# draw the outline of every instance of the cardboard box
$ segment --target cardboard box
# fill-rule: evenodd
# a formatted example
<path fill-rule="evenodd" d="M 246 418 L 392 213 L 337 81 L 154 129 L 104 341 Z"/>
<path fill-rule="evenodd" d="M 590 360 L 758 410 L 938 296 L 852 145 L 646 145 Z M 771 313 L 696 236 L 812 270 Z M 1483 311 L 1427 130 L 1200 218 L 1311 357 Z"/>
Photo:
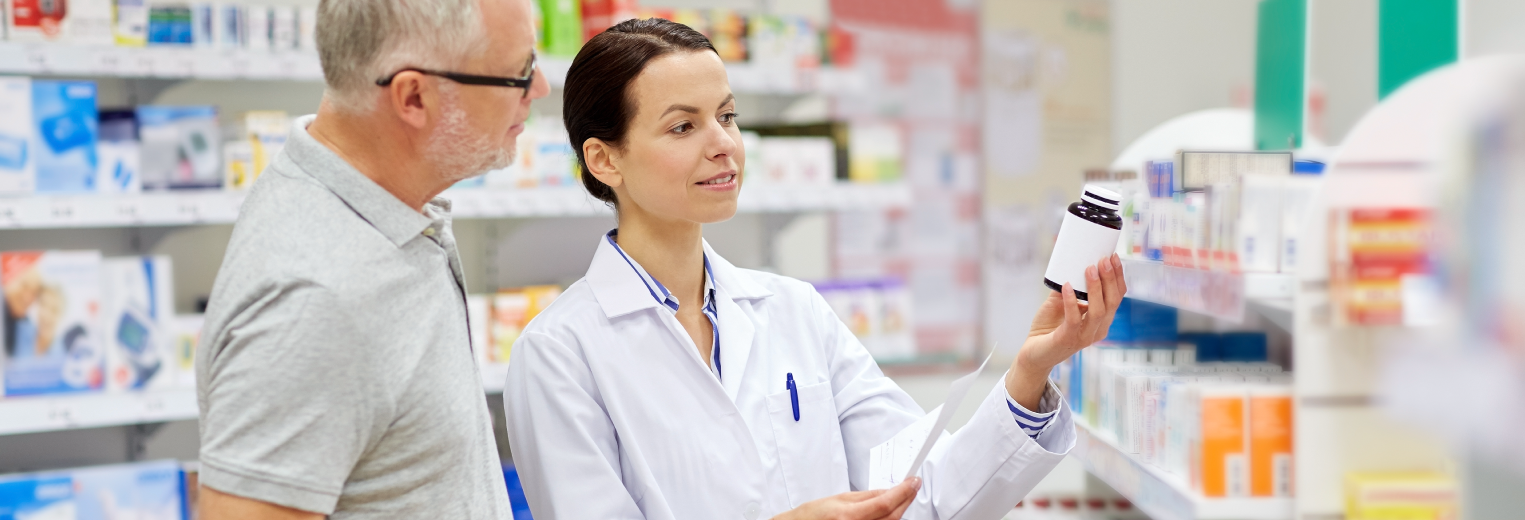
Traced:
<path fill-rule="evenodd" d="M 1444 474 L 1416 472 L 1376 473 L 1355 472 L 1345 475 L 1345 519 L 1350 520 L 1455 520 L 1459 517 L 1460 489 L 1455 478 Z"/>
<path fill-rule="evenodd" d="M 153 190 L 221 187 L 224 175 L 220 167 L 221 143 L 216 108 L 211 106 L 138 106 L 137 111 L 141 144 L 141 170 L 143 190 Z"/>
<path fill-rule="evenodd" d="M 149 12 L 146 0 L 115 0 L 112 24 L 112 32 L 115 45 L 126 47 L 143 47 L 147 42 L 149 19 Z"/>
<path fill-rule="evenodd" d="M 561 293 L 561 288 L 552 284 L 542 286 L 531 286 L 499 292 L 493 299 L 492 308 L 491 348 L 488 352 L 488 363 L 505 364 L 509 362 L 513 344 L 522 333 L 525 327 Z"/>
<path fill-rule="evenodd" d="M 200 333 L 204 323 L 204 315 L 178 315 L 172 318 L 170 325 L 170 333 L 172 337 L 173 348 L 172 352 L 175 365 L 174 375 L 177 382 L 175 386 L 182 388 L 192 388 L 196 386 L 195 362 L 196 353 L 199 346 Z"/>
<path fill-rule="evenodd" d="M 97 145 L 97 177 L 95 184 L 97 191 L 105 193 L 133 193 L 141 191 L 142 184 L 141 173 L 141 144 L 138 138 L 135 110 L 112 110 L 101 112 L 99 118 L 99 139 Z"/>
<path fill-rule="evenodd" d="M 0 477 L 0 518 L 64 520 L 180 520 L 189 517 L 184 494 L 184 475 L 177 461 L 157 461 L 15 475 Z"/>
<path fill-rule="evenodd" d="M 1273 386 L 1253 386 L 1249 392 L 1249 423 L 1250 484 L 1251 496 L 1260 497 L 1291 497 L 1293 492 L 1293 424 L 1292 387 L 1279 385 Z"/>
<path fill-rule="evenodd" d="M 1248 451 L 1247 446 L 1247 399 L 1245 387 L 1226 385 L 1206 385 L 1200 391 L 1199 411 L 1200 417 L 1200 490 L 1204 496 L 1211 498 L 1250 496 Z"/>
<path fill-rule="evenodd" d="M 105 376 L 106 339 L 100 328 L 102 258 L 98 251 L 24 251 L 0 253 L 0 284 L 4 297 L 4 306 L 0 307 L 6 357 L 4 369 L 4 395 L 11 396 L 93 391 L 103 389 Z"/>
<path fill-rule="evenodd" d="M 95 82 L 89 81 L 37 80 L 32 81 L 32 93 L 33 137 L 31 149 L 35 151 L 36 193 L 88 193 L 97 191 L 96 181 L 98 158 L 96 149 L 98 138 L 97 92 Z"/>
<path fill-rule="evenodd" d="M 103 264 L 103 302 L 105 334 L 107 346 L 107 390 L 116 391 L 174 387 L 177 381 L 174 373 L 177 367 L 173 332 L 173 272 L 171 259 L 165 256 L 107 258 Z"/>
<path fill-rule="evenodd" d="M 32 136 L 32 89 L 30 77 L 0 76 L 0 195 L 21 195 L 33 193 L 35 187 L 36 175 Z"/>

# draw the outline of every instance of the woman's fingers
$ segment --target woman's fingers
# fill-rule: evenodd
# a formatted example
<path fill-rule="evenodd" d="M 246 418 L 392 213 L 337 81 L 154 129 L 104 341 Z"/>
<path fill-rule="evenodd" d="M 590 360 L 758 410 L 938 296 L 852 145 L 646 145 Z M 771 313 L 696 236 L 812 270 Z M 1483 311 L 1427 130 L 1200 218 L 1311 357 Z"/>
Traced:
<path fill-rule="evenodd" d="M 1082 323 L 1081 313 L 1079 307 L 1078 300 L 1070 283 L 1066 282 L 1062 287 L 1063 307 L 1066 325 L 1073 327 L 1079 327 Z"/>
<path fill-rule="evenodd" d="M 1102 271 L 1102 280 L 1108 304 L 1107 310 L 1109 315 L 1115 312 L 1120 305 L 1123 297 L 1122 285 L 1124 277 L 1119 258 L 1115 254 L 1101 261 Z"/>
<path fill-rule="evenodd" d="M 921 483 L 920 478 L 914 477 L 899 484 L 868 500 L 864 500 L 850 506 L 847 510 L 846 518 L 854 519 L 875 520 L 898 517 L 893 515 L 898 511 L 902 511 L 914 500 Z"/>

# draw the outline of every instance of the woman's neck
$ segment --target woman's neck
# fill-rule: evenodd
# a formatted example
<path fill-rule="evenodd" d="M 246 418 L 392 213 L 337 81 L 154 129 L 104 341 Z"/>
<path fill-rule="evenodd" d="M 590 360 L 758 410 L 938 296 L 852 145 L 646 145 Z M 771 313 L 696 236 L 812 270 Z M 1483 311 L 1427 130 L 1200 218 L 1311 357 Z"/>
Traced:
<path fill-rule="evenodd" d="M 678 298 L 681 306 L 703 301 L 702 293 L 705 277 L 702 226 L 696 222 L 660 219 L 639 210 L 627 211 L 622 207 L 619 217 L 619 229 L 616 239 L 622 250 Z"/>

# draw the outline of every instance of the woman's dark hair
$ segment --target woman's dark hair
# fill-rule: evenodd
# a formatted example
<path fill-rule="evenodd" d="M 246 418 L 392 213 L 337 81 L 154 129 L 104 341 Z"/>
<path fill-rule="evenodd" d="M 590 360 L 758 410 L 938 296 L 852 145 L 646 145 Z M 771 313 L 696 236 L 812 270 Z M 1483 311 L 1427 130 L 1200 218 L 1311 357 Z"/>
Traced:
<path fill-rule="evenodd" d="M 627 94 L 628 87 L 652 59 L 680 51 L 715 51 L 710 41 L 702 34 L 685 25 L 659 18 L 641 20 L 629 20 L 616 25 L 590 39 L 573 60 L 566 77 L 563 95 L 563 119 L 578 161 L 582 183 L 591 195 L 613 206 L 618 203 L 613 189 L 596 179 L 588 169 L 582 145 L 587 139 L 597 138 L 616 147 L 623 141 L 630 119 L 635 115 L 635 106 Z"/>

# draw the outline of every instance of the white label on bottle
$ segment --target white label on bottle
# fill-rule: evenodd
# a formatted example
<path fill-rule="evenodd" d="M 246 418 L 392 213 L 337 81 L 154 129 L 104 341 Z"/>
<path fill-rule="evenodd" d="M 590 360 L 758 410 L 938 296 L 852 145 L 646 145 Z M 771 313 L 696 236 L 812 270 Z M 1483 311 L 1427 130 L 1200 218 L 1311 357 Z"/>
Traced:
<path fill-rule="evenodd" d="M 1121 231 L 1088 221 L 1066 211 L 1044 278 L 1060 285 L 1070 283 L 1075 291 L 1088 292 L 1085 276 L 1085 271 L 1087 267 L 1096 265 L 1099 261 L 1111 255 L 1115 250 Z"/>

